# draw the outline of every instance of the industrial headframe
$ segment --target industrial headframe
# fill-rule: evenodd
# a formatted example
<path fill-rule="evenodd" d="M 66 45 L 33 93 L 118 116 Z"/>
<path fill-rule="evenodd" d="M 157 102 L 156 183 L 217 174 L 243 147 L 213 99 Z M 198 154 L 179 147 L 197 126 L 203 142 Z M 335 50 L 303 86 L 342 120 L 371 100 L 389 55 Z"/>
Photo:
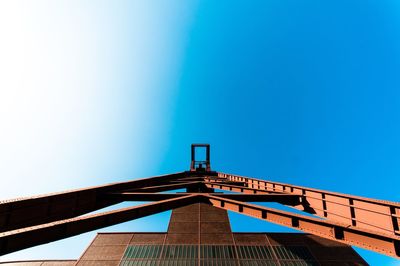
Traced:
<path fill-rule="evenodd" d="M 58 240 L 158 213 L 195 204 L 204 204 L 220 209 L 231 211 L 288 227 L 325 239 L 359 247 L 397 258 L 400 258 L 400 233 L 399 229 L 400 213 L 400 203 L 366 198 L 310 188 L 274 182 L 219 172 L 210 169 L 210 144 L 192 144 L 190 170 L 171 174 L 57 193 L 0 202 L 0 255 Z M 151 203 L 99 213 L 89 214 L 94 211 L 125 201 L 150 201 Z M 307 213 L 303 215 L 298 211 L 292 212 L 256 205 L 253 202 L 276 202 Z M 195 156 L 200 149 L 206 152 L 201 161 Z M 186 189 L 186 192 L 166 193 L 170 190 Z"/>

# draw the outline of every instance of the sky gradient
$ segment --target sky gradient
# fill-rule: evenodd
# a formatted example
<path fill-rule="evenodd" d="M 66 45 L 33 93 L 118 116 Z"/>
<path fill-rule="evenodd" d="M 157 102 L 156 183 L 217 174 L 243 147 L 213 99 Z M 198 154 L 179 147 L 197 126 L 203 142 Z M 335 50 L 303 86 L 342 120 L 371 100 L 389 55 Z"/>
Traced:
<path fill-rule="evenodd" d="M 0 118 L 0 199 L 40 194 L 185 170 L 189 167 L 190 143 L 210 142 L 212 166 L 214 170 L 380 199 L 399 201 L 400 171 L 400 4 L 396 1 L 253 1 L 220 1 L 57 1 L 5 1 L 0 4 Z M 96 233 L 90 233 L 4 256 L 0 260 L 44 258 L 77 258 Z M 166 231 L 168 212 L 109 228 L 100 231 Z M 291 231 L 285 228 L 230 213 L 233 231 L 244 231 L 243 223 L 258 231 Z M 360 249 L 356 250 L 372 265 L 400 265 L 396 260 Z"/>

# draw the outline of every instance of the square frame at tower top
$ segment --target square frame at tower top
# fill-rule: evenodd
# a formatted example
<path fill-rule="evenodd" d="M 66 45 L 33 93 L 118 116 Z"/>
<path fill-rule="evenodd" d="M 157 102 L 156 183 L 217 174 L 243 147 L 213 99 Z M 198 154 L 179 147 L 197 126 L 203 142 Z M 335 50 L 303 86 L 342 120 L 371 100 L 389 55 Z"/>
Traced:
<path fill-rule="evenodd" d="M 206 171 L 210 171 L 210 145 L 208 144 L 192 144 L 191 147 L 191 171 L 202 170 L 204 165 Z M 199 149 L 205 150 L 205 152 L 198 154 Z M 202 156 L 201 160 L 198 159 L 202 154 Z"/>

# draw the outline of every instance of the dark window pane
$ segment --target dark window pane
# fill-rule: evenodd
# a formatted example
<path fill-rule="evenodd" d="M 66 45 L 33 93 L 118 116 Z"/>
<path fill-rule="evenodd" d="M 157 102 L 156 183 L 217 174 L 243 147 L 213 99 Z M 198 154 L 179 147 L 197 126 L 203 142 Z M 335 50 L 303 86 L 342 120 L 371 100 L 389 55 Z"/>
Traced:
<path fill-rule="evenodd" d="M 273 259 L 274 257 L 272 255 L 271 247 L 261 246 L 260 247 L 260 255 L 262 259 Z"/>
<path fill-rule="evenodd" d="M 308 260 L 312 261 L 314 259 L 313 258 L 307 247 L 299 246 L 273 246 L 273 248 L 277 255 L 279 259 L 296 260 L 301 260 L 305 261 Z"/>
<path fill-rule="evenodd" d="M 138 258 L 159 258 L 161 250 L 161 246 L 157 245 L 147 245 L 149 246 L 142 245 L 139 245 L 135 246 L 128 246 L 123 257 L 125 258 L 129 258 L 133 259 Z"/>
<path fill-rule="evenodd" d="M 174 259 L 172 260 L 164 260 L 160 261 L 160 266 L 197 266 L 197 260 L 178 260 Z"/>
<path fill-rule="evenodd" d="M 203 245 L 201 246 L 200 247 L 200 254 L 201 258 L 233 258 L 235 257 L 234 248 L 233 246 L 221 245 Z"/>
<path fill-rule="evenodd" d="M 148 246 L 144 246 L 142 247 L 143 249 L 143 253 L 142 257 L 144 258 L 148 258 L 150 254 L 149 255 L 150 247 Z"/>
<path fill-rule="evenodd" d="M 245 246 L 245 254 L 246 258 L 252 258 L 252 256 L 251 251 L 249 246 Z"/>
<path fill-rule="evenodd" d="M 136 254 L 137 255 L 133 258 L 142 258 L 144 254 L 144 248 L 143 250 L 142 246 L 138 246 L 137 249 L 138 247 Z"/>
<path fill-rule="evenodd" d="M 273 247 L 278 258 L 281 259 L 286 259 L 286 256 L 284 254 L 282 250 L 282 247 L 280 246 L 276 246 L 278 247 Z"/>
<path fill-rule="evenodd" d="M 167 245 L 169 246 L 164 246 L 164 249 L 162 253 L 162 258 L 173 259 L 180 259 L 197 258 L 198 251 L 197 248 L 199 247 L 192 245 Z"/>

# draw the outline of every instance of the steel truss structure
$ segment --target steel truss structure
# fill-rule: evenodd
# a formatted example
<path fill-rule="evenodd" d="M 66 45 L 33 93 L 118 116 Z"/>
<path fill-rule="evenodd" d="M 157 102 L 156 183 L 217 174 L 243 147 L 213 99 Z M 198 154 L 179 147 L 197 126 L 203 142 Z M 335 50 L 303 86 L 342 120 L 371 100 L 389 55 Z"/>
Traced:
<path fill-rule="evenodd" d="M 210 162 L 210 146 L 206 144 L 193 144 L 191 166 L 189 171 L 137 180 L 33 197 L 0 202 L 0 255 L 6 254 L 37 245 L 73 236 L 90 231 L 165 211 L 198 202 L 206 202 L 216 207 L 275 223 L 333 240 L 378 252 L 393 257 L 400 258 L 400 233 L 399 229 L 400 213 L 400 203 L 383 201 L 263 180 L 211 171 Z M 125 201 L 152 201 L 147 204 L 94 214 L 89 213 Z M 306 215 L 255 205 L 254 202 L 276 202 L 313 215 Z M 206 148 L 206 160 L 196 160 L 196 148 Z M 186 193 L 164 193 L 175 189 L 186 189 Z M 216 193 L 215 189 L 225 191 Z"/>

